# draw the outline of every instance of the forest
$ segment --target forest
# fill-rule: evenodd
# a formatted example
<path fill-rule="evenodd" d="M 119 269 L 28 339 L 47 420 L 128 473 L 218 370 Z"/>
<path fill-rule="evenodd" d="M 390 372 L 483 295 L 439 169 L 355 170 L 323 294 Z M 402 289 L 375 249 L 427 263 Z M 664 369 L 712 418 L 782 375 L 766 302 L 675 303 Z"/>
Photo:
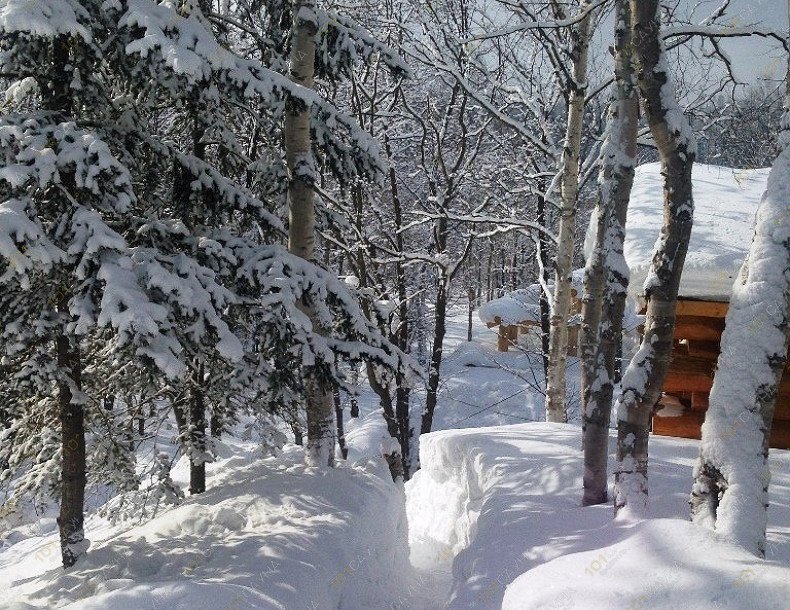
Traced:
<path fill-rule="evenodd" d="M 790 596 L 790 248 L 790 3 L 767 0 L 0 0 L 0 609 L 438 610 L 787 609 Z"/>

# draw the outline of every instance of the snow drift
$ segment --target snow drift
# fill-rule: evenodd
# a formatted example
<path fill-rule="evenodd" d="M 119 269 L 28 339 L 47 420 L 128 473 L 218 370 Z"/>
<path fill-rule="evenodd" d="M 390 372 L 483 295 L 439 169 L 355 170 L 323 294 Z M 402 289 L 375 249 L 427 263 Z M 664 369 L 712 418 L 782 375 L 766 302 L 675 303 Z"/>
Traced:
<path fill-rule="evenodd" d="M 103 542 L 94 544 L 85 559 L 65 574 L 56 564 L 58 552 L 52 553 L 52 568 L 39 576 L 6 583 L 0 596 L 0 607 L 15 610 L 46 608 L 136 610 L 169 610 L 205 608 L 322 609 L 384 608 L 412 575 L 408 555 L 403 489 L 393 483 L 383 459 L 360 460 L 352 466 L 329 469 L 310 468 L 302 464 L 303 452 L 292 445 L 284 456 L 250 464 L 242 458 L 230 459 L 210 482 L 213 488 L 139 526 L 116 530 Z M 45 545 L 58 543 L 52 540 L 28 539 L 3 552 L 3 563 L 15 560 L 18 576 L 40 572 Z"/>

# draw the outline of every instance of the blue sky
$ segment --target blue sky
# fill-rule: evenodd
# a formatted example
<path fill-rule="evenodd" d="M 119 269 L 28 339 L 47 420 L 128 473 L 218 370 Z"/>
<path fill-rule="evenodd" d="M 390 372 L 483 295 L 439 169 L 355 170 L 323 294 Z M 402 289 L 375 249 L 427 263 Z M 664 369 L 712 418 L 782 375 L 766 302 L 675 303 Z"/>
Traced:
<path fill-rule="evenodd" d="M 769 42 L 759 38 L 728 40 L 724 45 L 731 55 L 738 78 L 752 82 L 767 76 L 777 79 L 782 79 L 786 70 L 786 55 L 776 41 Z M 787 0 L 734 0 L 728 19 L 736 18 L 740 25 L 758 22 L 780 31 L 788 32 Z M 708 11 L 720 4 L 720 0 L 705 2 Z"/>

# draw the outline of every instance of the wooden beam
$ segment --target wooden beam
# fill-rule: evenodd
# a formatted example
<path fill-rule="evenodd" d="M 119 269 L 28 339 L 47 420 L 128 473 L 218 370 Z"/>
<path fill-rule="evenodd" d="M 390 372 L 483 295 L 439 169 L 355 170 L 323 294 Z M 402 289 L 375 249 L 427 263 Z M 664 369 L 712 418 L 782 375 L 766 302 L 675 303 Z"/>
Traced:
<path fill-rule="evenodd" d="M 682 392 L 686 391 L 693 392 L 709 392 L 712 387 L 712 377 L 699 372 L 693 373 L 687 373 L 674 371 L 670 371 L 667 375 L 663 388 L 663 392 Z"/>
<path fill-rule="evenodd" d="M 775 420 L 772 425 L 772 429 L 770 439 L 770 447 L 781 449 L 790 449 L 790 422 L 782 420 L 778 421 Z"/>
<path fill-rule="evenodd" d="M 713 371 L 715 363 L 707 359 L 677 353 L 673 353 L 668 373 L 662 390 L 667 393 L 696 392 L 709 392 L 712 386 L 713 378 Z"/>
<path fill-rule="evenodd" d="M 703 412 L 707 410 L 709 406 L 709 393 L 705 392 L 693 392 L 691 401 L 692 411 Z"/>
<path fill-rule="evenodd" d="M 720 343 L 713 341 L 701 341 L 691 340 L 686 343 L 689 356 L 690 355 L 708 359 L 714 362 L 716 362 L 720 353 Z"/>
<path fill-rule="evenodd" d="M 698 316 L 684 316 L 677 319 L 673 339 L 684 339 L 692 341 L 720 342 L 721 337 L 724 327 L 724 320 L 722 319 Z"/>
<path fill-rule="evenodd" d="M 500 326 L 498 334 L 498 351 L 503 352 L 507 352 L 510 344 L 509 337 L 509 327 L 505 326 Z"/>
<path fill-rule="evenodd" d="M 719 318 L 725 318 L 727 313 L 729 304 L 725 302 L 709 301 L 678 300 L 676 311 L 676 316 L 693 316 Z"/>
<path fill-rule="evenodd" d="M 774 423 L 781 420 L 786 421 L 790 421 L 790 398 L 784 397 L 780 395 L 777 398 L 774 411 Z"/>
<path fill-rule="evenodd" d="M 661 417 L 657 416 L 653 417 L 653 434 L 667 436 L 673 436 L 682 438 L 699 439 L 701 434 L 701 426 L 704 420 L 704 414 L 691 411 L 687 411 L 683 415 L 676 417 Z"/>

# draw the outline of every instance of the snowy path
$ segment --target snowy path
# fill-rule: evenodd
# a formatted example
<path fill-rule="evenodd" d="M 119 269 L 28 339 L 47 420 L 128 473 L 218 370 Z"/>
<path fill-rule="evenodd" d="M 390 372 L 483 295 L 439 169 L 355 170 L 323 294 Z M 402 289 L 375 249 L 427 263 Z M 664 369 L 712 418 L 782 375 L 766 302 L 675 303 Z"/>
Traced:
<path fill-rule="evenodd" d="M 582 461 L 579 449 L 580 427 L 560 424 L 532 423 L 522 425 L 436 432 L 422 439 L 422 468 L 409 485 L 407 506 L 413 557 L 435 558 L 453 548 L 453 581 L 446 607 L 450 610 L 533 610 L 539 608 L 602 610 L 624 607 L 648 607 L 637 600 L 644 594 L 650 599 L 649 608 L 707 610 L 712 608 L 786 610 L 790 592 L 790 451 L 773 451 L 767 558 L 764 562 L 710 532 L 688 522 L 688 496 L 692 480 L 691 471 L 699 449 L 697 441 L 651 436 L 651 519 L 612 518 L 611 506 L 580 507 Z M 745 586 L 754 577 L 755 586 Z"/>

